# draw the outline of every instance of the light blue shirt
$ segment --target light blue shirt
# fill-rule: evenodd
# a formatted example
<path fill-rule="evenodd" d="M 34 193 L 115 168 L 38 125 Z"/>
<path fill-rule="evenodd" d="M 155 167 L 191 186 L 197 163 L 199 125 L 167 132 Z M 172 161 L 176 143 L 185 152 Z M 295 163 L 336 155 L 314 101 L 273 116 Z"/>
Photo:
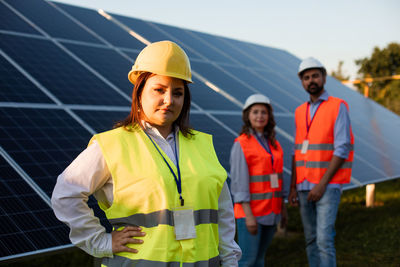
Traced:
<path fill-rule="evenodd" d="M 345 104 L 341 102 L 338 115 L 335 123 L 334 130 L 334 155 L 345 159 L 347 158 L 352 148 L 350 134 L 350 124 L 351 126 L 348 110 Z M 322 102 L 328 100 L 329 95 L 327 91 L 324 91 L 318 99 L 314 102 L 309 101 L 310 105 L 310 119 L 313 118 L 318 108 Z M 297 191 L 307 191 L 312 189 L 316 184 L 310 182 L 304 179 L 303 183 L 297 184 Z M 342 184 L 328 184 L 327 188 L 342 188 Z M 293 148 L 293 156 L 294 154 L 294 146 Z M 295 131 L 296 134 L 296 128 Z"/>

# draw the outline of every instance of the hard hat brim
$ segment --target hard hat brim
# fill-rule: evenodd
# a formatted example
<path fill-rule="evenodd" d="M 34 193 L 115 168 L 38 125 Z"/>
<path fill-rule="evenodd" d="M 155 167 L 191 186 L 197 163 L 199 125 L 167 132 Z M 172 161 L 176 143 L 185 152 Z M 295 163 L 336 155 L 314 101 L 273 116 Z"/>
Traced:
<path fill-rule="evenodd" d="M 193 83 L 192 79 L 190 78 L 185 77 L 182 75 L 175 73 L 169 73 L 153 71 L 151 73 L 159 75 L 166 76 L 174 78 L 177 78 L 188 82 L 189 83 Z M 128 74 L 128 78 L 131 83 L 134 84 L 135 84 L 137 79 L 140 75 L 141 74 L 145 72 L 146 71 L 141 71 L 131 70 Z"/>

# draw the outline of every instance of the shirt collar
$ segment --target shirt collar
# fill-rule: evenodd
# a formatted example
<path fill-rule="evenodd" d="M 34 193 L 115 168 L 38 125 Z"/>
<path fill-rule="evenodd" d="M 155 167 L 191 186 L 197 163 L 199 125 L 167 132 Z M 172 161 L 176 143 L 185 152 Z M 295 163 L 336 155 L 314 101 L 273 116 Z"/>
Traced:
<path fill-rule="evenodd" d="M 321 102 L 328 100 L 329 96 L 329 94 L 325 89 L 324 91 L 314 103 Z M 308 102 L 311 104 L 313 104 L 313 101 L 312 103 L 311 98 Z"/>
<path fill-rule="evenodd" d="M 252 128 L 249 129 L 251 134 L 256 135 L 259 137 L 263 137 L 265 135 L 262 133 L 260 133 L 256 131 Z"/>
<path fill-rule="evenodd" d="M 144 127 L 144 129 L 149 135 L 158 137 L 164 139 L 164 138 L 160 133 L 157 128 L 156 128 L 152 126 L 147 122 L 143 120 L 142 119 L 142 124 Z M 171 132 L 165 139 L 166 141 L 170 140 L 174 138 L 174 133 L 177 134 L 179 130 L 179 128 L 178 126 L 174 126 L 174 131 Z"/>

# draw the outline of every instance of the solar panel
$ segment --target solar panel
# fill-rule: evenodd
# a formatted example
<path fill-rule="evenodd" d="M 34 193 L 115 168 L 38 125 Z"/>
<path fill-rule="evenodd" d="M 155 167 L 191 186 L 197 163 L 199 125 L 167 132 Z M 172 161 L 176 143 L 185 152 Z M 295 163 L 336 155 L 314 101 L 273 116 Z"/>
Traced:
<path fill-rule="evenodd" d="M 235 79 L 239 79 L 238 77 L 230 76 L 229 73 L 225 72 L 216 66 L 210 63 L 204 62 L 199 62 L 195 61 L 191 63 L 193 69 L 202 76 L 206 78 L 211 81 L 220 88 L 228 88 L 230 95 L 242 102 L 244 102 L 250 94 L 255 93 L 254 88 L 248 87 L 243 84 L 239 84 Z"/>
<path fill-rule="evenodd" d="M 166 40 L 172 40 L 173 36 L 157 27 L 156 24 L 142 20 L 123 16 L 119 15 L 111 14 L 115 19 L 121 22 L 125 25 L 130 29 L 144 38 L 151 42 Z M 185 50 L 190 59 L 200 59 L 200 57 L 190 49 Z M 179 40 L 175 40 L 180 46 L 186 46 Z"/>
<path fill-rule="evenodd" d="M 195 51 L 199 56 L 202 60 L 204 58 L 214 62 L 232 64 L 236 64 L 230 57 L 225 55 L 217 50 L 211 45 L 195 35 L 189 31 L 166 25 L 156 24 L 154 23 L 157 27 L 166 32 L 170 35 L 169 39 L 173 38 L 180 41 L 184 44 L 184 50 L 186 46 L 191 51 Z"/>
<path fill-rule="evenodd" d="M 190 118 L 192 125 L 197 129 L 204 132 L 209 133 L 213 133 L 213 141 L 216 152 L 220 162 L 224 166 L 229 166 L 229 156 L 230 150 L 225 148 L 230 147 L 233 143 L 235 137 L 230 133 L 226 131 L 223 127 L 216 122 L 206 117 L 208 116 L 201 114 L 192 114 Z"/>
<path fill-rule="evenodd" d="M 235 65 L 239 64 L 245 66 L 253 68 L 265 68 L 265 66 L 260 62 L 248 56 L 245 52 L 233 45 L 228 41 L 224 41 L 224 39 L 220 37 L 199 32 L 193 31 L 189 31 L 193 34 L 199 38 L 203 39 L 203 40 L 211 45 L 217 49 L 217 50 L 222 51 L 235 61 L 234 63 Z"/>
<path fill-rule="evenodd" d="M 299 99 L 289 96 L 289 92 L 282 90 L 281 82 L 277 84 L 272 82 L 271 81 L 270 77 L 274 75 L 273 73 L 269 73 L 266 75 L 260 75 L 257 71 L 251 72 L 245 69 L 236 67 L 232 67 L 224 66 L 224 69 L 228 71 L 236 77 L 239 77 L 255 90 L 266 95 L 268 95 L 275 110 L 275 112 L 281 112 L 288 113 L 293 112 L 298 105 L 302 103 Z M 282 99 L 286 99 L 283 103 Z"/>
<path fill-rule="evenodd" d="M 116 111 L 94 110 L 76 110 L 75 113 L 81 118 L 93 129 L 97 132 L 103 132 L 112 129 L 114 124 L 119 121 L 123 119 L 129 115 L 130 109 L 128 108 L 124 111 Z"/>
<path fill-rule="evenodd" d="M 12 255 L 16 255 L 32 251 L 35 251 L 62 245 L 69 243 L 68 236 L 69 231 L 67 226 L 63 225 L 55 218 L 51 209 L 26 182 L 21 177 L 7 161 L 1 155 L 0 160 L 0 188 L 1 192 L 0 197 L 0 222 L 2 226 L 0 229 L 0 260 Z"/>
<path fill-rule="evenodd" d="M 91 35 L 87 33 L 84 29 L 76 24 L 71 23 L 70 19 L 65 16 L 60 12 L 54 8 L 45 1 L 39 0 L 24 1 L 24 0 L 6 1 L 6 2 L 18 11 L 22 16 L 31 21 L 38 27 L 45 31 L 48 35 L 55 38 L 59 38 L 78 41 L 83 41 L 93 43 L 100 43 L 100 41 Z"/>
<path fill-rule="evenodd" d="M 0 59 L 0 74 L 1 80 L 0 101 L 5 102 L 25 102 L 30 103 L 55 103 L 47 96 L 41 91 L 10 63 L 2 56 Z M 18 90 L 15 89 L 18 88 Z"/>
<path fill-rule="evenodd" d="M 112 45 L 120 48 L 135 49 L 139 51 L 143 49 L 145 46 L 143 43 L 129 35 L 122 29 L 116 25 L 110 22 L 105 18 L 103 16 L 99 16 L 98 12 L 89 9 L 85 9 L 81 8 L 60 3 L 52 4 L 59 8 L 60 6 L 60 9 L 76 19 L 87 27 L 91 29 L 96 29 L 96 33 L 103 38 Z"/>
<path fill-rule="evenodd" d="M 282 74 L 283 76 L 294 77 L 298 78 L 296 74 L 297 72 L 297 68 L 300 62 L 299 58 L 298 60 L 293 60 L 293 56 L 281 50 L 275 48 L 262 46 L 256 44 L 242 43 L 236 43 L 241 46 L 246 46 L 250 49 L 245 49 L 252 57 L 257 59 L 263 62 L 263 64 L 269 66 L 273 66 L 273 70 L 277 73 Z M 296 61 L 292 63 L 291 64 L 291 60 Z"/>
<path fill-rule="evenodd" d="M 129 105 L 129 101 L 120 96 L 114 90 L 110 90 L 107 85 L 96 77 L 96 76 L 66 53 L 52 42 L 48 40 L 1 34 L 0 45 L 5 53 L 14 60 L 26 71 L 34 77 L 45 87 L 51 89 L 51 91 L 61 102 L 70 104 L 103 105 Z"/>
<path fill-rule="evenodd" d="M 67 166 L 80 152 L 87 144 L 91 137 L 90 133 L 88 132 L 65 111 L 57 109 L 21 108 L 2 108 L 0 111 L 0 120 L 2 126 L 0 132 L 0 144 L 7 152 L 25 171 L 40 187 L 50 197 L 55 184 L 55 178 L 59 175 L 61 170 Z"/>
<path fill-rule="evenodd" d="M 20 32 L 21 33 L 26 33 L 39 34 L 39 32 L 38 32 L 26 22 L 15 14 L 14 12 L 5 6 L 4 5 L 0 5 L 0 15 L 2 19 L 0 21 L 0 29 L 4 30 Z"/>
<path fill-rule="evenodd" d="M 144 47 L 145 43 L 169 39 L 181 45 L 190 57 L 193 71 L 191 124 L 195 129 L 212 134 L 217 155 L 222 165 L 229 171 L 229 155 L 231 146 L 241 127 L 241 105 L 249 95 L 258 92 L 265 94 L 271 98 L 277 124 L 277 137 L 284 150 L 284 177 L 287 187 L 290 174 L 291 155 L 293 147 L 294 109 L 308 98 L 298 79 L 296 72 L 300 59 L 284 50 L 123 16 L 110 14 L 109 20 L 94 10 L 38 0 L 8 0 L 0 2 L 0 78 L 0 225 L 0 261 L 69 247 L 68 228 L 56 219 L 50 207 L 49 199 L 57 177 L 85 147 L 93 134 L 111 129 L 115 122 L 129 115 L 132 86 L 127 79 L 127 74 L 140 50 Z M 349 104 L 353 130 L 355 137 L 355 154 L 352 183 L 344 189 L 400 177 L 400 144 L 397 136 L 400 131 L 400 120 L 399 116 L 344 86 L 329 76 L 326 87 L 330 94 L 345 99 Z M 110 228 L 92 197 L 89 203 L 106 227 Z"/>
<path fill-rule="evenodd" d="M 108 79 L 111 83 L 120 88 L 128 95 L 131 95 L 132 90 L 133 86 L 132 85 L 127 78 L 127 74 L 131 68 L 135 59 L 125 58 L 120 55 L 115 51 L 108 48 L 102 47 L 97 47 L 85 46 L 77 44 L 64 44 L 68 49 L 92 67 L 104 77 Z M 97 92 L 100 94 L 102 92 Z"/>
<path fill-rule="evenodd" d="M 124 25 L 125 25 L 130 29 L 141 36 L 142 36 L 151 42 L 154 42 L 164 40 L 168 40 L 167 35 L 159 31 L 146 21 L 140 19 L 128 17 L 120 15 L 115 14 L 111 14 L 113 18 L 119 21 Z"/>
<path fill-rule="evenodd" d="M 209 110 L 234 110 L 238 107 L 236 105 L 217 92 L 213 91 L 198 79 L 194 77 L 191 77 L 194 83 L 190 85 L 192 99 L 196 102 L 201 103 L 202 108 Z"/>

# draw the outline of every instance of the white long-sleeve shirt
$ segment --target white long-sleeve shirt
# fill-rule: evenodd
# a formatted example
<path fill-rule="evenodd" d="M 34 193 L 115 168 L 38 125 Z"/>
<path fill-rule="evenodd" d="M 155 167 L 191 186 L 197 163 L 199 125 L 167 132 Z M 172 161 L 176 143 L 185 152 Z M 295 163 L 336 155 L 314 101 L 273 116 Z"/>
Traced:
<path fill-rule="evenodd" d="M 93 194 L 98 201 L 107 207 L 111 207 L 113 200 L 113 181 L 110 173 L 98 143 L 96 141 L 88 147 L 59 175 L 52 197 L 52 203 L 53 209 L 57 218 L 68 225 L 70 229 L 70 239 L 72 243 L 82 249 L 89 254 L 98 257 L 113 257 L 112 248 L 112 238 L 110 233 L 106 233 L 105 229 L 100 223 L 98 218 L 94 215 L 92 210 L 88 207 L 87 203 L 89 196 Z M 218 221 L 219 237 L 219 249 L 222 266 L 237 266 L 237 262 L 241 256 L 241 250 L 234 240 L 235 232 L 235 223 L 230 192 L 225 182 L 219 197 Z M 146 125 L 146 131 L 172 161 L 176 164 L 174 139 L 172 132 L 165 140 L 156 129 Z"/>

